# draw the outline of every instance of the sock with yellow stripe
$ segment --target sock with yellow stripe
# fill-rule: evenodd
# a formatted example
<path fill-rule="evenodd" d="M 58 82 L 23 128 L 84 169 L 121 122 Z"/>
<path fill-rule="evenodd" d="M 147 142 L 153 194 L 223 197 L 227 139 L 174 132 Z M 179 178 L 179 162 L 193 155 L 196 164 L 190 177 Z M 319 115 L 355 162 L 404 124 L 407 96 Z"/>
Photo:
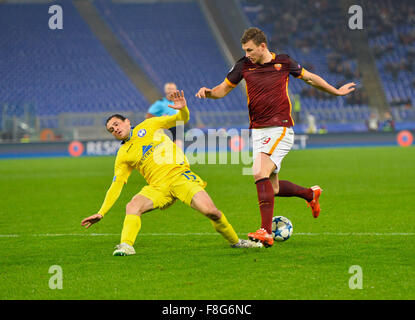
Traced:
<path fill-rule="evenodd" d="M 125 217 L 122 231 L 121 236 L 121 243 L 125 243 L 130 245 L 133 246 L 135 242 L 137 235 L 141 228 L 141 217 L 137 215 L 131 214 L 127 214 Z"/>
<path fill-rule="evenodd" d="M 215 221 L 216 220 L 211 220 L 211 222 L 216 231 L 222 235 L 231 245 L 233 245 L 239 242 L 239 238 L 232 226 L 232 224 L 231 226 L 223 213 L 221 213 L 221 218 Z"/>

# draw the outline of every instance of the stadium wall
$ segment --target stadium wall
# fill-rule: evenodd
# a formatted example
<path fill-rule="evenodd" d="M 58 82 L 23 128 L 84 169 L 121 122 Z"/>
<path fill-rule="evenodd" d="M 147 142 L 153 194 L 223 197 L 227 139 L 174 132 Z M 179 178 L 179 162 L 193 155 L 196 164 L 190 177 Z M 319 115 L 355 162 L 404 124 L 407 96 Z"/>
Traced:
<path fill-rule="evenodd" d="M 79 141 L 62 141 L 23 143 L 4 143 L 0 144 L 0 158 L 19 158 L 42 157 L 68 157 L 91 156 L 102 156 L 115 155 L 121 143 L 116 140 L 81 140 Z M 332 148 L 342 147 L 385 146 L 412 146 L 415 130 L 412 131 L 404 130 L 399 132 L 355 133 L 336 133 L 307 135 L 301 134 L 297 134 L 293 149 Z M 193 139 L 184 143 L 186 151 L 195 150 L 198 152 L 231 151 L 250 151 L 251 147 L 250 142 L 243 138 L 243 135 L 229 136 L 226 137 L 225 143 L 221 143 L 217 141 L 213 145 L 208 135 L 204 135 L 201 139 Z"/>

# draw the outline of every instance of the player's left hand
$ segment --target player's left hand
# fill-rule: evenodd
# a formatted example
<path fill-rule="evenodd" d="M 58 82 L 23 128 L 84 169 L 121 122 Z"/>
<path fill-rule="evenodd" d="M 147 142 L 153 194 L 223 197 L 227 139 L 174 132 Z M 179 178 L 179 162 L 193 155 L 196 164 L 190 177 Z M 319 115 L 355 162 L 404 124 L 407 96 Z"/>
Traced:
<path fill-rule="evenodd" d="M 168 107 L 178 110 L 182 109 L 183 108 L 187 105 L 186 98 L 185 100 L 183 89 L 180 93 L 179 89 L 169 96 L 169 100 L 173 101 L 175 103 L 172 105 L 169 104 Z"/>
<path fill-rule="evenodd" d="M 340 88 L 338 90 L 337 95 L 342 96 L 346 95 L 354 91 L 355 90 L 354 86 L 356 85 L 353 81 L 352 83 L 348 83 L 344 85 Z"/>

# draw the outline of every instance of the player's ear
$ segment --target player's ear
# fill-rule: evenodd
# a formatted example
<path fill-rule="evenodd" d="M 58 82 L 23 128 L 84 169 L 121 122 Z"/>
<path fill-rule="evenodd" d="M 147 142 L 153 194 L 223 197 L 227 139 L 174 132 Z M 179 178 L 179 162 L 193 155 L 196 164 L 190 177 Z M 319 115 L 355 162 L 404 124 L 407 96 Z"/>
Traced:
<path fill-rule="evenodd" d="M 127 117 L 125 120 L 126 124 L 131 125 L 130 121 Z"/>

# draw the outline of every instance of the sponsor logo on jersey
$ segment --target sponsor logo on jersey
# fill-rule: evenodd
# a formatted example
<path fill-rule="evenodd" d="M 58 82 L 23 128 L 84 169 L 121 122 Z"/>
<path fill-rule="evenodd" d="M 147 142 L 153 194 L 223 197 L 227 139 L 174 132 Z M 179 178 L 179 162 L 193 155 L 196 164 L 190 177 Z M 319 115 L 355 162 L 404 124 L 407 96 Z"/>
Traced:
<path fill-rule="evenodd" d="M 153 146 L 153 144 L 149 144 L 151 145 L 143 145 L 142 148 L 142 154 L 145 155 Z"/>
<path fill-rule="evenodd" d="M 281 64 L 274 64 L 274 68 L 278 71 L 280 71 L 282 66 Z"/>
<path fill-rule="evenodd" d="M 165 144 L 162 142 L 156 145 L 155 146 L 152 142 L 150 145 L 143 145 L 142 148 L 142 156 L 139 162 L 139 166 L 140 165 L 151 156 L 154 152 L 156 150 L 161 146 L 162 146 Z"/>
<path fill-rule="evenodd" d="M 140 129 L 137 134 L 139 138 L 140 137 L 144 137 L 146 134 L 146 130 L 144 129 Z"/>

